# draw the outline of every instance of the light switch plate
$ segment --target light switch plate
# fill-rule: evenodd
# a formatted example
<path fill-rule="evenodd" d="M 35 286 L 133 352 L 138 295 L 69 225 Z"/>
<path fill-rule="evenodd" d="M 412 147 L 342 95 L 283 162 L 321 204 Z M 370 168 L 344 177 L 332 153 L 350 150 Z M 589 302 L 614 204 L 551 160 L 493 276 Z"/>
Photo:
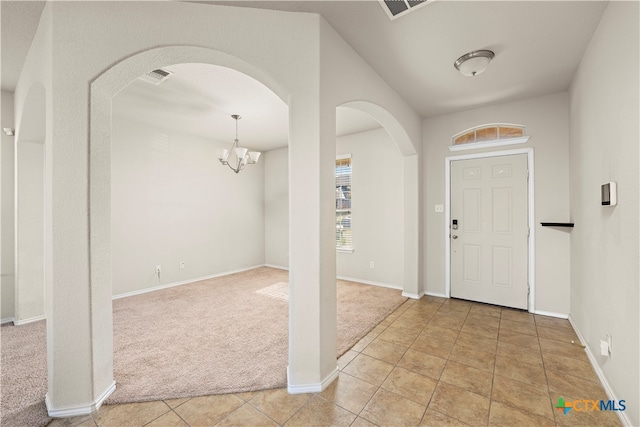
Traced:
<path fill-rule="evenodd" d="M 435 207 L 435 211 L 436 213 L 440 213 L 444 212 L 444 206 L 441 204 L 436 204 Z"/>

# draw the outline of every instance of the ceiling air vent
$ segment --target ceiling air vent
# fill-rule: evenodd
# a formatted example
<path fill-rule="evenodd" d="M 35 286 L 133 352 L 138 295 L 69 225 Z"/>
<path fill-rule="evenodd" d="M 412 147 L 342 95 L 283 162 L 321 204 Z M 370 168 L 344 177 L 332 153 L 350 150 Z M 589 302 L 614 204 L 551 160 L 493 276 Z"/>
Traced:
<path fill-rule="evenodd" d="M 173 72 L 163 69 L 156 69 L 145 74 L 139 78 L 144 81 L 157 85 L 158 85 L 168 79 L 173 73 Z"/>
<path fill-rule="evenodd" d="M 427 4 L 428 0 L 379 0 L 380 4 L 387 14 L 390 20 L 392 20 L 404 15 L 414 10 L 423 5 Z"/>

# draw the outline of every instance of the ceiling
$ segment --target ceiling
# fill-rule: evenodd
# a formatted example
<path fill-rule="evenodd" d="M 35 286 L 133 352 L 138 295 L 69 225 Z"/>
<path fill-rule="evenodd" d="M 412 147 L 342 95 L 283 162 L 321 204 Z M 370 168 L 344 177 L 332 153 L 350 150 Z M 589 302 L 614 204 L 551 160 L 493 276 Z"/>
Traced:
<path fill-rule="evenodd" d="M 14 92 L 24 62 L 39 23 L 40 17 L 46 1 L 2 1 L 0 3 L 0 34 L 1 80 L 0 85 L 2 90 Z"/>
<path fill-rule="evenodd" d="M 342 1 L 221 1 L 200 3 L 318 13 L 322 15 L 351 46 L 424 118 L 473 108 L 567 90 L 577 67 L 606 6 L 606 1 L 432 1 L 391 22 L 377 0 Z M 200 64 L 187 64 L 167 67 L 176 74 L 158 87 L 138 80 L 120 93 L 122 113 L 150 122 L 178 128 L 221 141 L 232 141 L 235 123 L 229 116 L 236 113 L 244 116 L 239 125 L 240 140 L 245 145 L 257 150 L 266 150 L 287 145 L 287 108 L 283 102 L 258 82 L 228 69 Z M 2 89 L 13 91 L 45 2 L 2 1 Z M 453 68 L 453 62 L 465 52 L 489 48 L 497 54 L 485 73 L 474 77 L 464 77 Z M 369 116 L 347 108 L 339 108 L 337 116 L 337 133 L 344 134 L 379 127 Z"/>
<path fill-rule="evenodd" d="M 608 2 L 590 1 L 432 1 L 391 22 L 379 2 L 374 0 L 336 1 L 266 1 L 214 1 L 205 3 L 316 13 L 321 14 L 348 43 L 424 118 L 482 106 L 567 90 L 586 48 Z M 464 77 L 452 66 L 456 59 L 467 52 L 482 49 L 491 49 L 497 54 L 486 72 L 475 77 Z"/>
<path fill-rule="evenodd" d="M 242 146 L 261 151 L 266 151 L 287 146 L 288 138 L 288 109 L 286 104 L 274 93 L 261 83 L 246 75 L 225 67 L 196 63 L 168 66 L 163 69 L 174 73 L 158 86 L 139 79 L 131 83 L 114 98 L 112 108 L 115 116 L 125 117 L 164 129 L 175 130 L 231 144 L 235 135 L 235 121 L 231 118 L 231 114 L 238 114 L 242 117 L 238 123 L 238 135 Z M 381 127 L 371 116 L 350 108 L 340 107 L 336 115 L 336 132 L 339 136 L 373 129 Z"/>

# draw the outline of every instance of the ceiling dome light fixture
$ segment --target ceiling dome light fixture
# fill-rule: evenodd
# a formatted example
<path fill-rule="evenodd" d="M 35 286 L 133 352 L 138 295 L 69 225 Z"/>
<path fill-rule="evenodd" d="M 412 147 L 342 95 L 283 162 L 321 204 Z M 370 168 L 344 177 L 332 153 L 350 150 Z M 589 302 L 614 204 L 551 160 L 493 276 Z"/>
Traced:
<path fill-rule="evenodd" d="M 489 50 L 480 50 L 467 53 L 458 58 L 454 63 L 455 68 L 461 72 L 465 76 L 475 76 L 483 72 L 494 57 L 495 55 L 493 51 Z"/>
<path fill-rule="evenodd" d="M 218 158 L 222 165 L 226 165 L 237 174 L 248 164 L 256 164 L 261 154 L 260 152 L 254 151 L 248 152 L 248 148 L 242 148 L 239 146 L 238 131 L 238 121 L 242 116 L 235 114 L 231 116 L 236 122 L 236 136 L 232 145 L 229 150 L 223 150 Z M 230 157 L 235 159 L 231 161 Z"/>

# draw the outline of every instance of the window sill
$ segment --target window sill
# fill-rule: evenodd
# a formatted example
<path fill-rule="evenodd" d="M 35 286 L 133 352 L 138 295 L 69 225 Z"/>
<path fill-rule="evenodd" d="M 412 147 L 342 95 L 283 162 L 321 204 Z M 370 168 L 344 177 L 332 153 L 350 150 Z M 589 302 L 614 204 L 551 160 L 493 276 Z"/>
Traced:
<path fill-rule="evenodd" d="M 353 248 L 336 248 L 336 252 L 341 253 L 352 253 L 354 252 Z"/>

